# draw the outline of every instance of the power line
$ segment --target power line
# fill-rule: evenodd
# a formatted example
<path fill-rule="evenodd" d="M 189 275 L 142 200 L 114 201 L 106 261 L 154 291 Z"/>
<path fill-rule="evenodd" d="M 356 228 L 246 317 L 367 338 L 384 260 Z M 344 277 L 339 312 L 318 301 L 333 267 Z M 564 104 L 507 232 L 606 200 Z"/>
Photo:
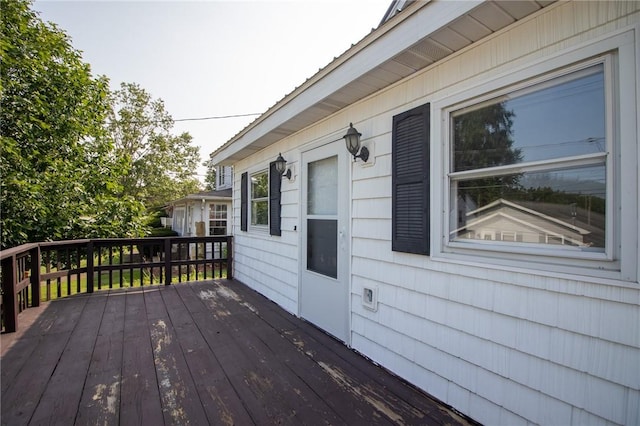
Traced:
<path fill-rule="evenodd" d="M 193 118 L 187 118 L 175 119 L 169 118 L 158 120 L 126 120 L 120 119 L 113 121 L 107 121 L 106 124 L 110 125 L 115 123 L 136 124 L 142 123 L 144 124 L 161 123 L 165 123 L 169 122 L 173 123 L 177 122 L 196 121 L 214 120 L 219 119 L 237 118 L 255 116 L 261 115 L 263 113 L 248 113 L 246 114 L 241 114 L 218 116 L 203 117 Z"/>
<path fill-rule="evenodd" d="M 260 114 L 262 113 L 249 113 L 247 114 L 226 115 L 224 116 L 215 116 L 195 118 L 190 118 L 174 119 L 173 122 L 196 121 L 212 120 L 219 119 L 235 118 L 262 115 Z"/>

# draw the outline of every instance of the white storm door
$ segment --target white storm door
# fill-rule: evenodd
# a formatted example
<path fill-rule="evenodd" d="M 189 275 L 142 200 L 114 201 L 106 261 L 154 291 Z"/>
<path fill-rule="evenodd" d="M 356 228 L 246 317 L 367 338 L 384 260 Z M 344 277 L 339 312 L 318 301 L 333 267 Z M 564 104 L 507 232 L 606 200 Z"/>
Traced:
<path fill-rule="evenodd" d="M 343 144 L 334 142 L 303 153 L 302 158 L 302 224 L 300 303 L 300 315 L 306 319 L 344 342 L 349 343 L 349 252 L 348 156 Z"/>

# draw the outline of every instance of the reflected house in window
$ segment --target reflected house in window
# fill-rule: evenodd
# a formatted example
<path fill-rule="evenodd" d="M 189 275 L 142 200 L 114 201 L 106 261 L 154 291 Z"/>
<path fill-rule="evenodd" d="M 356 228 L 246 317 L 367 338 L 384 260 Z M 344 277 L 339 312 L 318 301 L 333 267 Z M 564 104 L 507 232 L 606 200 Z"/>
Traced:
<path fill-rule="evenodd" d="M 451 240 L 463 240 L 468 239 L 541 244 L 551 244 L 584 248 L 593 247 L 602 247 L 604 243 L 604 233 L 601 227 L 591 225 L 604 223 L 604 216 L 598 213 L 589 212 L 575 204 L 563 205 L 547 203 L 521 202 L 517 203 L 501 198 L 480 208 L 466 212 L 466 225 L 451 232 Z M 582 222 L 586 217 L 592 224 Z"/>

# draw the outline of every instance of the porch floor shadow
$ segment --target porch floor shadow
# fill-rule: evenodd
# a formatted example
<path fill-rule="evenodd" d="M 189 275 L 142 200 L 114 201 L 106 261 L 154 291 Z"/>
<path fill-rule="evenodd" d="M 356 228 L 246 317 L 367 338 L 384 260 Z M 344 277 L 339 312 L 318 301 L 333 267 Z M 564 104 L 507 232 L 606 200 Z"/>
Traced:
<path fill-rule="evenodd" d="M 469 420 L 358 354 L 312 325 L 290 314 L 240 282 L 223 280 L 97 292 L 89 295 L 78 295 L 45 303 L 20 314 L 19 332 L 1 335 L 1 425 L 62 425 L 205 425 L 209 424 L 262 425 L 308 425 L 469 424 Z"/>

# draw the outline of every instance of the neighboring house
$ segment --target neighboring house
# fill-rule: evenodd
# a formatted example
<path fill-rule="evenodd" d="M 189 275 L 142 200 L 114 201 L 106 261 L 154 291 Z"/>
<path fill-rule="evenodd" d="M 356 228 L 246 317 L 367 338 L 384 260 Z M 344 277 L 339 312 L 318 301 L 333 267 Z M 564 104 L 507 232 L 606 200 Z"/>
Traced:
<path fill-rule="evenodd" d="M 232 234 L 232 228 L 230 219 L 232 188 L 222 190 L 208 191 L 192 194 L 181 199 L 170 202 L 172 213 L 172 229 L 181 236 L 199 236 L 228 235 Z"/>
<path fill-rule="evenodd" d="M 395 2 L 379 27 L 289 94 L 211 155 L 214 164 L 233 165 L 234 277 L 461 412 L 485 424 L 640 424 L 640 336 L 638 128 L 639 124 L 640 2 L 524 1 L 461 2 L 436 0 L 428 2 Z M 354 161 L 343 142 L 351 122 L 370 157 Z M 551 238 L 518 238 L 518 229 L 535 229 Z M 281 154 L 291 175 L 280 178 L 275 161 Z M 493 224 L 483 213 L 495 212 Z M 556 235 L 567 235 L 560 245 Z"/>
<path fill-rule="evenodd" d="M 216 191 L 205 191 L 188 195 L 184 198 L 169 202 L 169 210 L 172 216 L 171 223 L 172 229 L 182 236 L 199 236 L 232 235 L 231 216 L 230 218 L 233 181 L 233 168 L 229 166 L 217 166 L 216 171 Z"/>

